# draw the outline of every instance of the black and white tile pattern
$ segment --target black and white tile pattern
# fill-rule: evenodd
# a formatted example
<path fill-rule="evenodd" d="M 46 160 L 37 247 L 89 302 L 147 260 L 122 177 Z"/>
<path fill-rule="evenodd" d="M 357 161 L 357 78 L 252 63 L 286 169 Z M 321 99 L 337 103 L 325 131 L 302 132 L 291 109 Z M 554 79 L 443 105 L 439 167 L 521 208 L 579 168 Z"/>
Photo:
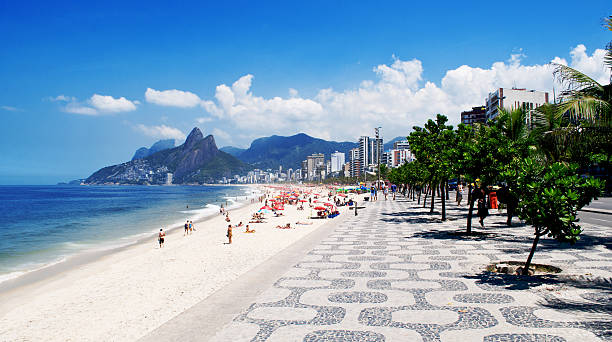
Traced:
<path fill-rule="evenodd" d="M 379 201 L 371 204 L 356 217 L 348 217 L 302 260 L 291 260 L 296 265 L 218 335 L 217 340 L 226 339 L 237 328 L 241 332 L 236 340 L 253 341 L 475 341 L 499 342 L 506 341 L 593 341 L 612 340 L 612 286 L 606 287 L 612 277 L 612 254 L 606 246 L 586 243 L 573 246 L 559 246 L 553 241 L 543 241 L 533 261 L 557 266 L 567 271 L 557 276 L 535 277 L 521 277 L 492 274 L 484 271 L 484 266 L 494 261 L 509 260 L 524 261 L 530 248 L 532 230 L 527 226 L 505 227 L 505 216 L 491 215 L 486 221 L 489 229 L 474 229 L 491 234 L 466 237 L 454 233 L 465 228 L 465 209 L 449 205 L 450 220 L 443 222 L 415 203 L 400 198 L 396 201 Z M 603 228 L 588 225 L 585 229 L 591 236 L 607 236 Z"/>

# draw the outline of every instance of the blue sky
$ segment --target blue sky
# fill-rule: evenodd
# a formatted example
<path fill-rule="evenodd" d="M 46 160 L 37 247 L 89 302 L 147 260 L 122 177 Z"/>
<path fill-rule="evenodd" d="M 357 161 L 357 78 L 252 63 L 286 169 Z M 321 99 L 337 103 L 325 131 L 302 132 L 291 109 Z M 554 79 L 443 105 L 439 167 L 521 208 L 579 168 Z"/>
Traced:
<path fill-rule="evenodd" d="M 0 184 L 48 184 L 87 176 L 100 167 L 129 160 L 137 147 L 148 146 L 160 138 L 183 138 L 196 124 L 207 134 L 214 134 L 218 145 L 247 146 L 253 138 L 274 134 L 287 135 L 302 132 L 327 139 L 352 140 L 380 125 L 386 138 L 408 134 L 409 128 L 440 111 L 456 123 L 460 110 L 482 103 L 487 91 L 495 87 L 516 85 L 550 91 L 553 83 L 545 64 L 555 59 L 586 69 L 594 77 L 605 80 L 605 72 L 598 68 L 598 53 L 612 37 L 602 26 L 602 18 L 611 14 L 609 1 L 582 3 L 558 1 L 552 5 L 542 2 L 430 2 L 417 5 L 407 2 L 312 1 L 304 2 L 141 2 L 2 2 L 0 11 Z"/>

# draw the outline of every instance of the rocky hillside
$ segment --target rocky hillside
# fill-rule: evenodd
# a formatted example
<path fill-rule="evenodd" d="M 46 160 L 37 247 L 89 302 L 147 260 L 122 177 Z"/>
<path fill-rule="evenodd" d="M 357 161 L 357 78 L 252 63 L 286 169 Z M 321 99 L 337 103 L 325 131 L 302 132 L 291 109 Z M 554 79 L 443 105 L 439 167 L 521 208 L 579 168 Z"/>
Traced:
<path fill-rule="evenodd" d="M 86 183 L 93 184 L 106 184 L 110 183 L 129 184 L 162 184 L 166 182 L 168 173 L 173 173 L 173 184 L 204 183 L 212 183 L 224 177 L 231 177 L 236 174 L 243 174 L 249 170 L 249 166 L 236 158 L 218 149 L 212 134 L 205 137 L 197 126 L 191 131 L 184 144 L 179 146 L 154 153 L 144 158 L 133 160 L 125 163 L 102 168 L 87 178 Z"/>
<path fill-rule="evenodd" d="M 137 150 L 133 156 L 132 160 L 145 158 L 157 152 L 161 151 L 175 147 L 175 139 L 167 139 L 165 140 L 160 140 L 153 144 L 150 148 L 142 147 Z"/>

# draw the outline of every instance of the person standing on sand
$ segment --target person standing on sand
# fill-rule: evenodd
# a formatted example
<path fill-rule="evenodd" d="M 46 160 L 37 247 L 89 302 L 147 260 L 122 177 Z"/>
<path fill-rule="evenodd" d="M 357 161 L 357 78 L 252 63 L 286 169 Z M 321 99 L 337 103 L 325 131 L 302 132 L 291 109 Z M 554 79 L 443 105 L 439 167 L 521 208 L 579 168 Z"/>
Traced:
<path fill-rule="evenodd" d="M 189 222 L 188 219 L 184 225 L 184 236 L 188 235 L 189 233 Z"/>
<path fill-rule="evenodd" d="M 162 248 L 164 244 L 165 236 L 165 232 L 163 232 L 163 228 L 160 228 L 160 232 L 158 234 L 158 240 L 160 248 Z"/>
<path fill-rule="evenodd" d="M 230 225 L 232 224 L 228 225 L 227 231 L 228 243 L 231 244 L 232 242 L 232 225 Z"/>

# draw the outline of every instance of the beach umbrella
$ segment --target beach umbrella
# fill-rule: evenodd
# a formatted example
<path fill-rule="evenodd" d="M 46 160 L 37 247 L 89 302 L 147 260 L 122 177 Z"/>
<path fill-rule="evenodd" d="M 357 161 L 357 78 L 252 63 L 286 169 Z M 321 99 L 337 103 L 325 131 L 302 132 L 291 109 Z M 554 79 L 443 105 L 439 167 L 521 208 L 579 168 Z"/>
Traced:
<path fill-rule="evenodd" d="M 309 202 L 307 200 L 301 199 L 303 200 L 299 200 L 299 202 Z"/>
<path fill-rule="evenodd" d="M 329 203 L 324 203 L 325 206 L 335 206 L 333 204 Z"/>
<path fill-rule="evenodd" d="M 273 208 L 269 206 L 264 206 L 259 209 L 261 210 L 272 210 Z"/>
<path fill-rule="evenodd" d="M 321 206 L 317 206 L 319 207 L 316 207 L 313 209 L 318 210 L 326 210 L 326 208 Z"/>

